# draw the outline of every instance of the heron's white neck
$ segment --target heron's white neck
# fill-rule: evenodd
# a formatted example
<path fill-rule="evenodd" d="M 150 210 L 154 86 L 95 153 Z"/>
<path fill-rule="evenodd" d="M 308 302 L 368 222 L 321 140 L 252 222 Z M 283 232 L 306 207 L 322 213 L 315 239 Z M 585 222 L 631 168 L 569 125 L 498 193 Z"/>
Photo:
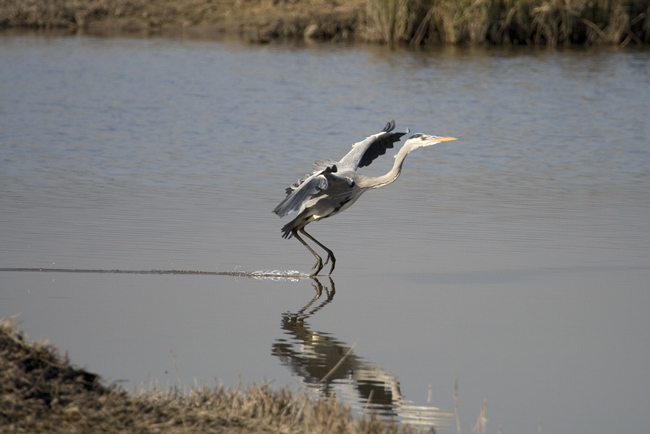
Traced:
<path fill-rule="evenodd" d="M 392 183 L 397 180 L 401 172 L 403 163 L 406 157 L 415 147 L 407 143 L 405 143 L 400 149 L 395 158 L 394 164 L 391 170 L 386 175 L 375 177 L 367 177 L 358 182 L 359 187 L 367 189 L 373 189 L 383 187 Z"/>

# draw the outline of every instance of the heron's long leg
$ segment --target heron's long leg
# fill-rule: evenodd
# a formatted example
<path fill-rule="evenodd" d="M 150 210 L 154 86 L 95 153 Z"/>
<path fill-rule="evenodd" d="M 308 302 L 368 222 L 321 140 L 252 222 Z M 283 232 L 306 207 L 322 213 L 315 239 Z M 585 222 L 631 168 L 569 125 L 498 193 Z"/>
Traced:
<path fill-rule="evenodd" d="M 328 256 L 325 262 L 326 264 L 330 259 L 331 261 L 331 268 L 329 274 L 331 275 L 335 267 L 335 264 L 336 260 L 332 251 L 321 243 L 308 233 L 306 232 L 304 227 L 300 229 L 300 233 L 301 232 L 317 244 L 327 252 Z"/>
<path fill-rule="evenodd" d="M 297 239 L 316 257 L 317 261 L 313 268 L 317 270 L 311 276 L 317 275 L 322 269 L 323 267 L 322 259 L 297 233 L 298 229 L 296 228 L 291 231 L 293 237 L 294 236 Z M 306 233 L 303 228 L 302 232 L 306 234 L 310 239 L 314 239 Z M 319 245 L 321 244 L 317 242 Z"/>

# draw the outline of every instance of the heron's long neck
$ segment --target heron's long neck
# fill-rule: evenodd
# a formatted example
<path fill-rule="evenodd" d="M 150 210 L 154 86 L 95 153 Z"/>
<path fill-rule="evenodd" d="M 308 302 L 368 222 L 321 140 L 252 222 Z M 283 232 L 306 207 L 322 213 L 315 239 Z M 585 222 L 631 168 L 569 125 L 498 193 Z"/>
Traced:
<path fill-rule="evenodd" d="M 395 158 L 394 164 L 391 170 L 386 175 L 375 177 L 369 177 L 364 180 L 364 182 L 359 182 L 359 187 L 371 189 L 383 187 L 397 180 L 401 172 L 403 163 L 406 157 L 413 149 L 412 147 L 405 144 L 399 151 Z"/>

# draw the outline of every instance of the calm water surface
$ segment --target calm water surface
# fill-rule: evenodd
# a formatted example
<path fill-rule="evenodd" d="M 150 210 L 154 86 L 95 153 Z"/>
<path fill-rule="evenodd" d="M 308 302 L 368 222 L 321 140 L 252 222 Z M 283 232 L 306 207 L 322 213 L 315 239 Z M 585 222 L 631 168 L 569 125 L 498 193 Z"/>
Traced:
<path fill-rule="evenodd" d="M 545 51 L 447 49 L 429 52 L 389 51 L 383 47 L 269 44 L 264 47 L 229 41 L 3 35 L 0 44 L 0 317 L 19 314 L 18 323 L 33 338 L 47 338 L 79 364 L 129 388 L 156 383 L 165 385 L 274 383 L 340 397 L 359 411 L 366 405 L 385 416 L 453 432 L 453 380 L 458 377 L 461 429 L 469 432 L 486 398 L 489 432 L 544 432 L 644 432 L 650 424 L 650 314 L 650 51 Z M 268 279 L 216 274 L 94 273 L 18 271 L 14 269 L 163 270 L 288 273 L 309 271 L 314 259 L 297 241 L 280 239 L 282 221 L 270 212 L 284 196 L 284 188 L 305 173 L 316 158 L 340 158 L 353 143 L 377 131 L 393 117 L 400 128 L 460 138 L 409 155 L 399 182 L 368 194 L 343 215 L 310 226 L 312 233 L 336 252 L 338 263 L 332 279 Z M 372 164 L 366 174 L 384 174 L 393 162 L 388 156 Z"/>

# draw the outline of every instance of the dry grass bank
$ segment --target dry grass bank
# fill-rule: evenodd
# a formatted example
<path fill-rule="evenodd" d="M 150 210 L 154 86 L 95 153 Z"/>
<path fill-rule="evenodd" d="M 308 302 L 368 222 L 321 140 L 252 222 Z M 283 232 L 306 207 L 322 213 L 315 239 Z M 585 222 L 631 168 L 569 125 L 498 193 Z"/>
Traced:
<path fill-rule="evenodd" d="M 650 44 L 650 0 L 266 0 L 0 0 L 0 28 L 55 28 L 107 30 L 187 31 L 237 34 L 261 41 L 282 37 L 299 38 L 306 37 L 332 40 L 351 39 L 383 43 L 420 45 L 435 44 L 530 44 L 551 46 L 574 44 Z"/>
<path fill-rule="evenodd" d="M 347 408 L 333 400 L 316 400 L 305 395 L 297 395 L 287 391 L 274 391 L 266 387 L 251 387 L 247 389 L 199 388 L 184 396 L 174 391 L 145 391 L 137 393 L 103 385 L 97 375 L 73 366 L 68 359 L 60 357 L 55 348 L 47 344 L 29 342 L 10 320 L 0 320 L 0 432 L 5 433 L 130 433 L 237 433 L 341 433 L 407 433 L 408 428 L 375 420 L 352 418 Z"/>
<path fill-rule="evenodd" d="M 308 1 L 290 0 L 0 0 L 0 28 L 44 28 L 142 30 L 156 32 L 182 29 L 186 31 L 236 34 L 263 39 L 286 37 L 306 37 L 327 39 L 348 38 L 355 32 L 365 11 L 366 0 L 312 0 Z"/>
<path fill-rule="evenodd" d="M 650 0 L 368 0 L 368 38 L 382 41 L 390 44 L 409 43 L 413 45 L 446 43 L 451 44 L 530 44 L 551 46 L 577 44 L 583 45 L 598 44 L 650 44 Z"/>

